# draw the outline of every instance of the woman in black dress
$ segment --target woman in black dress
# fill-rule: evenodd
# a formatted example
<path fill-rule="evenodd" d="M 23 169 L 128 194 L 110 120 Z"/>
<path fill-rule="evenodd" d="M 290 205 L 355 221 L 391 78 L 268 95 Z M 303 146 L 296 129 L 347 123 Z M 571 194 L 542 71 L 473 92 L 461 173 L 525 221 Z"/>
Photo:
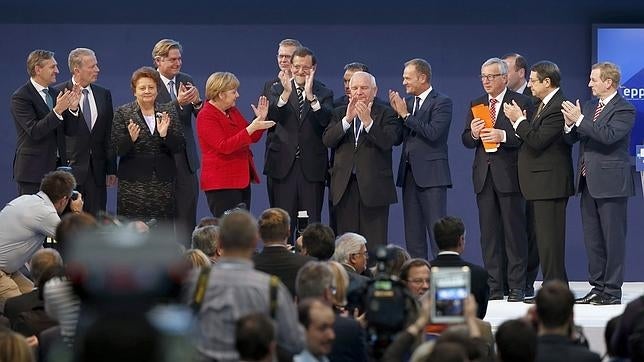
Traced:
<path fill-rule="evenodd" d="M 160 79 L 157 71 L 149 67 L 142 67 L 134 72 L 131 79 L 131 85 L 136 101 L 120 106 L 115 112 L 112 128 L 112 142 L 119 157 L 118 175 L 117 214 L 132 219 L 146 221 L 153 219 L 170 221 L 174 214 L 173 206 L 174 202 L 173 187 L 175 168 L 173 154 L 181 151 L 184 146 L 184 138 L 174 103 L 162 104 L 156 103 L 157 89 Z"/>

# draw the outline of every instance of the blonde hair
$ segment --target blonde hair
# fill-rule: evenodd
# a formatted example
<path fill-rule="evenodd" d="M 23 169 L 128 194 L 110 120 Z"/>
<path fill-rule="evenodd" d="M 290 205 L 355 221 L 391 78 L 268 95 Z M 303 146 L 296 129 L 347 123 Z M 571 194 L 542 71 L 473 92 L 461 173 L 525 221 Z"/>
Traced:
<path fill-rule="evenodd" d="M 207 255 L 202 251 L 198 249 L 189 249 L 184 252 L 184 257 L 187 262 L 191 265 L 191 267 L 195 269 L 204 267 L 212 265 Z"/>
<path fill-rule="evenodd" d="M 32 362 L 35 360 L 31 349 L 24 336 L 9 330 L 0 332 L 0 361 L 23 362 Z"/>
<path fill-rule="evenodd" d="M 619 88 L 620 83 L 621 79 L 621 73 L 619 68 L 616 64 L 609 62 L 601 62 L 593 65 L 592 69 L 600 69 L 600 78 L 603 82 L 608 79 L 611 79 L 613 83 L 615 89 Z"/>
<path fill-rule="evenodd" d="M 91 56 L 95 57 L 95 54 L 93 50 L 86 48 L 76 48 L 69 53 L 68 60 L 68 64 L 70 71 L 70 73 L 74 74 L 74 68 L 80 68 L 82 65 L 82 58 L 85 56 Z"/>
<path fill-rule="evenodd" d="M 206 99 L 211 100 L 216 100 L 217 96 L 221 93 L 235 89 L 239 87 L 240 83 L 236 76 L 232 73 L 226 72 L 217 72 L 212 74 L 211 74 L 207 80 L 205 90 Z"/>
<path fill-rule="evenodd" d="M 170 39 L 162 39 L 156 43 L 152 51 L 152 57 L 154 62 L 158 57 L 167 57 L 171 49 L 177 49 L 182 53 L 182 48 L 181 44 L 177 41 Z"/>
<path fill-rule="evenodd" d="M 339 263 L 335 261 L 327 261 L 328 265 L 333 273 L 335 282 L 335 287 L 336 291 L 333 297 L 335 305 L 344 307 L 347 303 L 347 292 L 349 281 L 349 277 L 347 272 L 343 266 Z"/>
<path fill-rule="evenodd" d="M 42 66 L 42 63 L 46 60 L 52 59 L 55 55 L 53 51 L 43 50 L 38 49 L 33 51 L 28 55 L 27 62 L 27 70 L 30 77 L 34 77 L 36 75 L 35 68 L 37 66 Z"/>

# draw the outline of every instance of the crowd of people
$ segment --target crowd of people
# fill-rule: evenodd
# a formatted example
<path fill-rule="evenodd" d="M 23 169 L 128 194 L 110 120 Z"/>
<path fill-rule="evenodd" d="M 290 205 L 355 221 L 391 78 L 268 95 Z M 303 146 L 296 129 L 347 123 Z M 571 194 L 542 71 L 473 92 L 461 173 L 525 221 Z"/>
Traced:
<path fill-rule="evenodd" d="M 249 123 L 236 106 L 240 82 L 233 73 L 215 72 L 207 80 L 203 100 L 191 77 L 182 72 L 182 44 L 163 38 L 152 48 L 153 67 L 140 67 L 130 77 L 134 101 L 113 109 L 110 91 L 96 84 L 99 72 L 97 56 L 90 48 L 76 48 L 68 56 L 71 80 L 54 85 L 59 72 L 53 51 L 35 50 L 26 59 L 30 80 L 12 95 L 11 106 L 18 137 L 13 172 L 19 195 L 0 211 L 0 298 L 11 328 L 27 336 L 42 358 L 57 347 L 97 359 L 95 341 L 106 330 L 80 329 L 86 296 L 78 286 L 85 275 L 64 262 L 56 250 L 65 248 L 87 230 L 103 230 L 105 221 L 136 235 L 148 235 L 168 224 L 172 242 L 184 248 L 183 264 L 192 266 L 194 275 L 179 278 L 186 291 L 179 299 L 194 311 L 198 331 L 191 344 L 197 357 L 219 361 L 256 360 L 336 361 L 399 360 L 413 351 L 426 354 L 420 360 L 491 360 L 496 354 L 490 324 L 483 321 L 489 299 L 536 304 L 524 321 L 504 324 L 496 334 L 500 360 L 557 360 L 540 350 L 560 348 L 593 361 L 598 356 L 577 346 L 572 314 L 573 304 L 621 304 L 627 222 L 627 200 L 635 191 L 627 152 L 636 110 L 619 95 L 620 69 L 609 61 L 593 65 L 588 85 L 597 99 L 584 103 L 567 101 L 560 86 L 562 76 L 557 64 L 541 60 L 530 67 L 519 53 L 487 59 L 480 67 L 484 94 L 473 101 L 461 136 L 464 147 L 475 150 L 472 177 L 478 209 L 483 267 L 464 261 L 465 227 L 460 219 L 447 216 L 447 189 L 452 187 L 447 141 L 452 118 L 452 99 L 433 88 L 431 64 L 419 57 L 404 63 L 402 81 L 407 97 L 390 89 L 384 101 L 377 97 L 377 80 L 364 63 L 348 63 L 344 71 L 345 95 L 334 100 L 332 91 L 315 78 L 317 60 L 313 51 L 292 38 L 278 43 L 278 78 L 266 82 Z M 464 328 L 432 329 L 426 306 L 434 302 L 429 292 L 432 267 L 468 266 L 472 297 L 466 301 Z M 407 324 L 374 350 L 374 319 L 369 320 L 367 292 L 381 273 L 400 282 L 410 300 Z M 590 292 L 577 300 L 569 290 L 565 264 L 566 205 L 570 196 L 580 192 L 584 239 L 588 255 Z M 270 207 L 256 219 L 247 212 L 252 202 L 250 184 L 261 180 L 250 147 L 265 135 L 264 171 Z M 641 320 L 629 307 L 610 342 L 618 356 L 637 355 Z M 396 186 L 402 188 L 405 249 L 387 244 L 389 206 L 397 202 Z M 105 214 L 106 187 L 117 185 L 117 218 Z M 196 203 L 199 188 L 204 192 L 212 215 L 197 224 Z M 393 172 L 392 148 L 403 145 L 396 181 Z M 321 224 L 325 189 L 328 184 L 329 226 Z M 376 267 L 375 256 L 382 248 L 389 257 L 382 270 Z M 572 144 L 580 143 L 577 173 L 573 171 Z M 534 284 L 539 268 L 543 273 L 544 287 L 535 294 Z M 428 345 L 417 346 L 419 338 L 440 332 Z M 299 216 L 311 222 L 295 236 Z M 39 252 L 47 237 L 54 249 Z M 140 330 L 155 329 L 143 319 Z M 153 349 L 153 338 L 140 343 Z M 88 333 L 77 341 L 77 329 Z M 94 317 L 110 325 L 108 316 Z"/>

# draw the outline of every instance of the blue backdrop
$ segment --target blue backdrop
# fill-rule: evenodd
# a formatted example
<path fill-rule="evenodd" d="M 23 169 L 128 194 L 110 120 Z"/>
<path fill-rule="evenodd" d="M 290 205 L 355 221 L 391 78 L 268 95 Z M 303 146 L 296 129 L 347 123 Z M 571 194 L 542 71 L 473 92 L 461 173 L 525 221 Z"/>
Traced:
<path fill-rule="evenodd" d="M 116 24 L 122 21 L 108 11 L 105 18 L 95 13 L 92 18 L 101 19 L 99 25 L 75 24 L 46 24 L 42 14 L 21 22 L 34 24 L 17 24 L 15 18 L 0 25 L 0 48 L 6 51 L 1 61 L 4 74 L 0 90 L 0 202 L 2 206 L 17 195 L 11 169 L 15 146 L 15 130 L 8 106 L 11 93 L 28 80 L 25 66 L 27 54 L 36 47 L 55 51 L 61 74 L 57 77 L 59 82 L 70 78 L 66 63 L 68 51 L 76 47 L 89 47 L 96 51 L 101 71 L 98 83 L 111 89 L 115 107 L 132 100 L 129 82 L 132 71 L 140 66 L 152 64 L 151 48 L 160 38 L 168 37 L 180 41 L 184 47 L 183 70 L 193 76 L 202 94 L 206 78 L 214 71 L 231 71 L 241 80 L 239 108 L 249 119 L 264 81 L 275 77 L 277 70 L 275 55 L 278 41 L 287 37 L 297 38 L 316 53 L 318 64 L 317 76 L 339 96 L 342 92 L 342 67 L 346 62 L 357 61 L 367 63 L 378 82 L 378 95 L 385 98 L 388 88 L 404 92 L 401 82 L 403 63 L 411 58 L 420 57 L 427 59 L 433 67 L 433 86 L 452 97 L 455 105 L 449 140 L 451 169 L 454 185 L 448 194 L 448 213 L 464 218 L 467 228 L 467 243 L 466 258 L 481 263 L 477 210 L 471 180 L 472 151 L 464 148 L 460 142 L 468 101 L 483 93 L 478 76 L 482 62 L 491 57 L 514 51 L 521 53 L 532 63 L 545 59 L 557 62 L 563 73 L 563 90 L 569 99 L 587 99 L 590 95 L 587 86 L 591 55 L 591 30 L 589 21 L 581 20 L 541 23 L 511 24 L 500 25 L 500 15 L 492 15 L 499 21 L 462 22 L 439 19 L 433 24 L 404 25 L 397 21 L 385 21 L 380 24 L 332 25 L 317 18 L 311 21 L 312 25 L 233 25 L 209 25 L 155 24 L 154 13 L 146 15 L 146 24 Z M 639 260 L 644 253 L 640 235 L 644 234 L 644 226 L 639 221 L 644 213 L 641 192 L 638 185 L 638 195 L 629 201 L 629 233 L 627 249 L 626 280 L 642 280 L 644 269 Z M 567 245 L 568 276 L 573 280 L 586 280 L 586 259 L 581 230 L 578 197 L 573 197 L 568 204 Z M 389 241 L 399 244 L 403 243 L 402 207 L 399 202 L 390 209 Z M 256 215 L 268 206 L 264 177 L 261 184 L 253 186 L 252 210 Z M 253 147 L 257 167 L 262 170 L 264 145 L 262 141 Z M 198 216 L 207 216 L 208 210 L 201 194 Z M 66 22 L 83 22 L 68 14 L 59 9 Z M 111 212 L 115 207 L 115 191 L 111 189 L 109 205 Z M 400 151 L 399 147 L 395 151 L 396 169 Z M 448 18 L 457 19 L 458 14 L 448 13 Z"/>

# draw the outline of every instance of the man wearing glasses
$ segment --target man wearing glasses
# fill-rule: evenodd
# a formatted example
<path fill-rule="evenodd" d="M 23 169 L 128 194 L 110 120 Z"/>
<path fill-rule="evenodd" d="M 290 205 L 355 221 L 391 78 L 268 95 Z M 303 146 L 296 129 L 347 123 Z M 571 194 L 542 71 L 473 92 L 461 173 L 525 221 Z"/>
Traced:
<path fill-rule="evenodd" d="M 430 289 L 430 276 L 431 272 L 429 263 L 425 259 L 416 258 L 408 261 L 401 267 L 400 276 L 400 280 L 404 283 L 415 298 L 419 299 Z"/>
<path fill-rule="evenodd" d="M 507 265 L 507 275 L 509 290 L 508 302 L 523 302 L 526 273 L 527 251 L 527 242 L 525 212 L 525 202 L 520 192 L 517 169 L 517 155 L 521 142 L 508 118 L 503 113 L 502 104 L 515 102 L 522 109 L 527 110 L 527 117 L 531 118 L 532 112 L 530 98 L 507 89 L 507 64 L 499 58 L 490 58 L 482 65 L 480 77 L 485 94 L 471 102 L 470 106 L 484 105 L 489 107 L 490 127 L 486 127 L 485 122 L 470 110 L 462 136 L 462 141 L 466 148 L 475 149 L 475 156 L 473 166 L 473 184 L 479 211 L 479 221 L 482 252 L 484 264 L 489 273 L 490 300 L 503 299 L 503 284 L 502 249 L 505 249 L 508 258 Z M 498 145 L 488 150 L 484 148 L 483 142 Z"/>
<path fill-rule="evenodd" d="M 271 207 L 277 207 L 286 210 L 291 217 L 291 230 L 296 230 L 296 215 L 302 211 L 306 211 L 310 222 L 320 222 L 328 163 L 328 151 L 322 142 L 322 133 L 329 123 L 333 106 L 333 92 L 315 79 L 317 62 L 314 53 L 309 48 L 301 47 L 295 50 L 291 59 L 291 72 L 283 70 L 279 73 L 280 83 L 272 86 L 269 96 L 269 118 L 277 123 L 276 127 L 269 137 L 265 158 L 264 174 L 267 175 Z"/>

